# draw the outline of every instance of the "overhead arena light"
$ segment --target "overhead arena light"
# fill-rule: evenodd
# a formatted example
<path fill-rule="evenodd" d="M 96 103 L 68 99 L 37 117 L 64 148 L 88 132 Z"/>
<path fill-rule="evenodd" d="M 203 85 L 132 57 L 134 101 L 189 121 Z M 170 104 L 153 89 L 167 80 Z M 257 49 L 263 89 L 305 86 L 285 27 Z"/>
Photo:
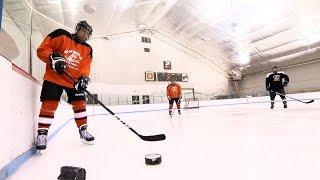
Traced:
<path fill-rule="evenodd" d="M 287 14 L 289 8 L 288 5 L 289 4 L 288 0 L 280 0 L 282 1 L 274 0 L 232 0 L 231 3 L 231 7 L 229 4 L 229 6 L 233 12 L 234 10 L 234 12 L 236 16 L 238 12 L 239 16 L 247 15 L 246 21 L 246 23 L 248 23 L 252 25 L 266 25 L 274 22 L 274 20 L 279 18 Z"/>
<path fill-rule="evenodd" d="M 250 58 L 249 53 L 243 53 L 241 54 L 240 54 L 239 58 L 238 56 L 240 63 L 240 64 L 245 65 L 249 63 L 250 62 Z"/>
<path fill-rule="evenodd" d="M 198 6 L 200 13 L 200 21 L 201 21 L 208 24 L 213 25 L 219 21 L 222 17 L 222 13 L 228 5 L 228 1 L 212 0 L 203 0 L 205 1 L 200 1 Z"/>
<path fill-rule="evenodd" d="M 242 42 L 238 41 L 237 43 L 236 41 L 237 47 L 237 52 L 235 54 L 235 59 L 239 64 L 244 65 L 248 64 L 250 61 L 250 47 L 248 43 L 244 42 Z"/>
<path fill-rule="evenodd" d="M 140 24 L 136 27 L 140 30 L 142 30 L 147 28 L 148 27 L 144 24 Z"/>
<path fill-rule="evenodd" d="M 84 7 L 85 12 L 89 14 L 93 14 L 96 10 L 96 8 L 93 4 L 87 3 L 89 4 L 85 4 Z"/>

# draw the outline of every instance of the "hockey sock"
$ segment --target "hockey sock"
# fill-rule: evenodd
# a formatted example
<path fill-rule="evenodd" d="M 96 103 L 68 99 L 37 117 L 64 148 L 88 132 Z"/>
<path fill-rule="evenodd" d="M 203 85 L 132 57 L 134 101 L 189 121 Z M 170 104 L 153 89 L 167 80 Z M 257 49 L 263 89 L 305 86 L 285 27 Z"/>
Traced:
<path fill-rule="evenodd" d="M 86 106 L 86 102 L 84 101 L 74 101 L 70 104 L 72 104 L 72 109 L 73 107 L 75 121 L 77 125 L 78 128 L 83 125 L 86 124 L 87 124 Z"/>
<path fill-rule="evenodd" d="M 42 102 L 42 103 L 39 116 L 38 127 L 40 129 L 49 129 L 50 126 L 54 118 L 54 114 L 58 106 L 58 101 L 53 101 L 50 100 Z"/>

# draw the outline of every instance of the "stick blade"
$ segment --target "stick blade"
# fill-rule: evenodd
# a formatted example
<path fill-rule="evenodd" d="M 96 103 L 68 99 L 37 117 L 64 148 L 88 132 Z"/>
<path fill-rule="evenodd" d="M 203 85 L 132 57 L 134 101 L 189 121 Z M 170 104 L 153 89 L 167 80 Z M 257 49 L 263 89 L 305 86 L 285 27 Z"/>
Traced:
<path fill-rule="evenodd" d="M 312 103 L 315 101 L 313 99 L 311 100 L 305 103 L 308 103 L 306 104 Z"/>
<path fill-rule="evenodd" d="M 157 135 L 145 136 L 140 135 L 139 137 L 143 140 L 146 141 L 161 141 L 166 139 L 166 138 L 165 134 L 161 134 Z"/>

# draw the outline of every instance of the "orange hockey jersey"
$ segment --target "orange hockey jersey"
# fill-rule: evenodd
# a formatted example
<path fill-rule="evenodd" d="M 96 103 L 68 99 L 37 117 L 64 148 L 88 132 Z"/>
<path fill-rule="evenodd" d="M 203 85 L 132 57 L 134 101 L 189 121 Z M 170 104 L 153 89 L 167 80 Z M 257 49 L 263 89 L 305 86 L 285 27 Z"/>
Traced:
<path fill-rule="evenodd" d="M 181 87 L 180 85 L 175 83 L 176 84 L 172 84 L 172 83 L 168 85 L 167 88 L 167 96 L 169 96 L 171 98 L 179 98 L 181 95 Z"/>
<path fill-rule="evenodd" d="M 81 75 L 89 76 L 90 69 L 90 65 L 92 61 L 92 50 L 91 46 L 86 43 L 82 43 L 76 42 L 74 36 L 65 30 L 61 29 L 57 29 L 48 35 L 43 41 L 37 50 L 37 54 L 40 59 L 46 63 L 46 70 L 44 76 L 44 80 L 46 80 L 62 86 L 72 88 L 74 83 L 64 75 L 61 75 L 55 72 L 51 67 L 49 56 L 54 52 L 60 53 L 62 55 L 66 58 L 67 67 L 66 67 L 65 71 L 71 75 L 74 79 L 78 79 Z"/>

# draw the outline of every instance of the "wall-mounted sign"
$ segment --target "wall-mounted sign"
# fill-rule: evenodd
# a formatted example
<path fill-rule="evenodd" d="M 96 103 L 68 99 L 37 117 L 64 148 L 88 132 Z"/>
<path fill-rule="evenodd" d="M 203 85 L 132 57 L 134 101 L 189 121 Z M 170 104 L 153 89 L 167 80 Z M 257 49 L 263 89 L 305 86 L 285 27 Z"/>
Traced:
<path fill-rule="evenodd" d="M 180 81 L 181 83 L 182 79 L 182 73 L 173 73 L 161 72 L 157 72 L 157 75 L 156 80 L 159 81 L 170 81 L 170 78 L 172 78 L 176 81 Z"/>
<path fill-rule="evenodd" d="M 182 81 L 184 82 L 188 82 L 189 81 L 189 77 L 188 74 L 182 74 Z"/>
<path fill-rule="evenodd" d="M 162 72 L 157 72 L 157 81 L 170 81 L 170 73 Z"/>
<path fill-rule="evenodd" d="M 174 81 L 181 82 L 187 82 L 189 81 L 189 77 L 188 74 L 184 73 L 174 73 L 162 72 L 158 72 L 146 71 L 145 74 L 145 81 L 170 81 L 171 77 L 172 79 L 173 77 Z"/>
<path fill-rule="evenodd" d="M 156 73 L 155 72 L 147 71 L 145 73 L 145 80 L 148 81 L 154 81 L 157 79 L 155 77 Z"/>
<path fill-rule="evenodd" d="M 164 70 L 171 70 L 172 68 L 171 61 L 163 61 L 163 64 Z"/>

